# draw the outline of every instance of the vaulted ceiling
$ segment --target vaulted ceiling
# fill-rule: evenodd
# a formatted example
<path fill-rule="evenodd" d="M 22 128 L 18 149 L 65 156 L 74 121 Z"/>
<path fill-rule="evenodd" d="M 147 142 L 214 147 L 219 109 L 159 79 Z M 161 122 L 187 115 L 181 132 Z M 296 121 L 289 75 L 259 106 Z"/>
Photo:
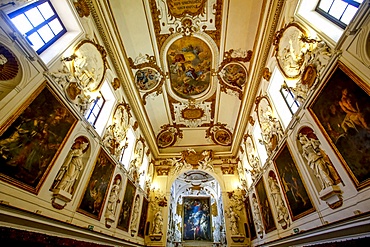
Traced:
<path fill-rule="evenodd" d="M 245 133 L 245 128 L 257 95 L 257 90 L 262 77 L 262 72 L 269 54 L 283 1 L 225 0 L 104 0 L 89 2 L 95 6 L 93 16 L 104 40 L 104 44 L 121 81 L 131 108 L 137 119 L 147 143 L 156 159 L 172 157 L 189 148 L 199 151 L 212 149 L 216 157 L 225 158 L 235 157 Z"/>

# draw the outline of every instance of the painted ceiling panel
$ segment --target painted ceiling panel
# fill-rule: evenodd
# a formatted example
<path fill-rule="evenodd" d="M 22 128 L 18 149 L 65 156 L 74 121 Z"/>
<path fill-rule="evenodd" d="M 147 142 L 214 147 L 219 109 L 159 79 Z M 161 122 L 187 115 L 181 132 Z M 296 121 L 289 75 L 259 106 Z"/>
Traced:
<path fill-rule="evenodd" d="M 126 54 L 130 73 L 126 69 L 118 68 L 129 78 L 128 93 L 133 97 L 128 97 L 134 113 L 148 131 L 145 137 L 151 146 L 156 158 L 174 156 L 191 147 L 199 151 L 210 149 L 222 155 L 230 155 L 239 149 L 239 144 L 234 137 L 244 135 L 233 131 L 245 131 L 235 124 L 245 121 L 241 110 L 246 101 L 245 92 L 253 93 L 250 97 L 255 97 L 255 90 L 248 87 L 257 83 L 251 81 L 251 75 L 257 73 L 260 68 L 252 66 L 251 59 L 254 54 L 255 44 L 259 41 L 257 37 L 258 30 L 262 30 L 260 19 L 264 14 L 261 10 L 270 9 L 264 6 L 272 3 L 267 0 L 260 1 L 246 0 L 97 0 L 108 9 L 101 11 L 102 15 L 113 15 L 115 18 L 104 18 L 112 22 L 113 28 L 108 32 L 115 48 L 121 50 L 120 54 Z M 253 62 L 258 61 L 259 57 L 254 57 Z M 121 56 L 115 59 L 122 61 Z M 116 39 L 122 41 L 115 44 Z M 252 67 L 257 71 L 249 71 Z"/>

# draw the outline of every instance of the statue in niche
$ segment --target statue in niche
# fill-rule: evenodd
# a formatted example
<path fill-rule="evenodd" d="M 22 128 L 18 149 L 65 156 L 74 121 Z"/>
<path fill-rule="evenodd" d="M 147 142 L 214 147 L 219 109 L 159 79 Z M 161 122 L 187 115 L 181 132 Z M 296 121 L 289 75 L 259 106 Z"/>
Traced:
<path fill-rule="evenodd" d="M 75 141 L 64 162 L 55 179 L 53 186 L 54 189 L 59 189 L 71 194 L 74 192 L 75 183 L 79 178 L 82 171 L 84 167 L 84 163 L 83 156 L 86 152 L 89 146 L 88 142 Z"/>
<path fill-rule="evenodd" d="M 162 214 L 161 209 L 160 207 L 156 213 L 155 213 L 153 221 L 153 225 L 152 234 L 163 234 L 162 232 L 163 222 L 163 218 Z"/>
<path fill-rule="evenodd" d="M 261 215 L 260 213 L 258 204 L 257 199 L 254 195 L 252 198 L 253 212 L 253 216 L 256 227 L 256 230 L 258 234 L 262 234 L 263 232 L 262 220 Z"/>
<path fill-rule="evenodd" d="M 239 224 L 240 218 L 238 214 L 234 211 L 232 207 L 229 207 L 229 211 L 227 212 L 226 213 L 230 221 L 230 225 L 231 235 L 240 235 L 239 228 Z"/>
<path fill-rule="evenodd" d="M 319 181 L 321 186 L 322 190 L 326 188 L 335 185 L 331 175 L 329 166 L 332 165 L 327 163 L 323 154 L 324 152 L 320 147 L 321 144 L 319 140 L 311 138 L 304 134 L 300 133 L 298 138 L 300 143 L 302 146 L 302 155 L 307 161 L 309 166 L 312 170 Z"/>
<path fill-rule="evenodd" d="M 116 176 L 116 177 L 113 184 L 111 189 L 110 192 L 106 209 L 105 216 L 107 218 L 114 221 L 116 212 L 117 206 L 120 202 L 119 195 L 120 195 L 121 187 L 121 178 L 120 176 Z"/>
<path fill-rule="evenodd" d="M 282 225 L 283 229 L 287 229 L 286 228 L 289 223 L 289 215 L 288 210 L 285 205 L 284 201 L 283 201 L 280 188 L 276 179 L 275 179 L 271 176 L 268 177 L 268 182 L 270 189 L 271 194 L 277 211 L 278 217 L 278 223 Z"/>
<path fill-rule="evenodd" d="M 132 232 L 136 232 L 137 228 L 138 221 L 139 215 L 140 199 L 140 197 L 138 196 L 136 196 L 133 209 L 132 217 L 130 225 L 130 229 Z"/>

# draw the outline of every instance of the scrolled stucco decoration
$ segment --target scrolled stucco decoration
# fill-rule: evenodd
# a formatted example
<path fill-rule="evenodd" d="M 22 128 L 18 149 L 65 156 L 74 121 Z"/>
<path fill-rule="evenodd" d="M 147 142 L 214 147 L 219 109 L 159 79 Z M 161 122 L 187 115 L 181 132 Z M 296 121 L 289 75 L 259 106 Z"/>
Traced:
<path fill-rule="evenodd" d="M 144 106 L 146 103 L 146 98 L 150 95 L 154 93 L 158 95 L 162 93 L 162 86 L 165 80 L 165 75 L 161 69 L 157 64 L 154 56 L 149 56 L 147 53 L 145 56 L 140 54 L 135 60 L 129 57 L 128 59 L 130 67 L 135 70 L 135 83 L 139 91 L 143 93 L 142 98 Z M 148 82 L 152 83 L 150 87 L 144 84 L 150 83 Z"/>
<path fill-rule="evenodd" d="M 246 51 L 239 49 L 231 49 L 224 53 L 224 58 L 219 67 L 217 72 L 217 76 L 220 83 L 222 92 L 227 92 L 227 89 L 234 91 L 238 96 L 239 99 L 242 99 L 243 89 L 247 80 L 248 74 L 247 70 L 243 64 L 250 61 L 253 53 L 251 50 Z"/>
<path fill-rule="evenodd" d="M 296 23 L 290 23 L 277 32 L 275 35 L 274 43 L 276 52 L 275 56 L 277 60 L 278 65 L 280 69 L 283 73 L 285 77 L 292 78 L 297 78 L 301 73 L 301 69 L 303 65 L 304 59 L 304 55 L 307 50 L 307 46 L 305 42 L 300 37 L 306 37 L 306 31 L 300 26 Z"/>
<path fill-rule="evenodd" d="M 214 143 L 223 146 L 230 146 L 232 143 L 232 139 L 233 137 L 231 131 L 226 128 L 226 124 L 217 123 L 215 124 L 211 124 L 211 125 L 206 131 L 206 138 L 210 138 Z"/>
<path fill-rule="evenodd" d="M 258 118 L 262 133 L 262 140 L 259 141 L 266 146 L 267 152 L 270 156 L 274 150 L 275 151 L 284 136 L 284 133 L 279 120 L 275 116 L 270 103 L 269 99 L 265 96 L 258 96 L 256 99 L 256 105 L 257 105 L 256 109 Z"/>
<path fill-rule="evenodd" d="M 78 0 L 74 2 L 74 7 L 75 5 L 76 10 L 79 15 L 80 18 L 87 17 L 89 17 L 90 13 L 90 10 L 86 2 L 84 1 L 86 0 Z"/>
<path fill-rule="evenodd" d="M 127 132 L 129 127 L 130 117 L 131 117 L 129 104 L 124 103 L 120 103 L 116 108 L 114 114 L 112 123 L 107 127 L 101 142 L 118 161 L 121 156 L 122 152 L 126 149 L 128 145 L 127 138 Z"/>

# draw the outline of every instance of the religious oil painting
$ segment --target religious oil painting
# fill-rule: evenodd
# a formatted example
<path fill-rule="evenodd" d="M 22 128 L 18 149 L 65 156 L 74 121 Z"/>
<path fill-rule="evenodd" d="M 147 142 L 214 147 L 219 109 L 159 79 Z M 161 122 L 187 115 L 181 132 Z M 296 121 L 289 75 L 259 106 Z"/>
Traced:
<path fill-rule="evenodd" d="M 140 91 L 145 92 L 150 90 L 157 86 L 161 79 L 161 75 L 155 70 L 151 68 L 144 68 L 137 70 L 137 71 L 135 75 L 135 83 L 137 87 Z"/>
<path fill-rule="evenodd" d="M 257 238 L 256 230 L 255 227 L 253 219 L 253 213 L 252 215 L 251 205 L 249 199 L 247 198 L 244 202 L 245 210 L 246 208 L 247 218 L 247 223 L 248 221 L 246 232 L 246 237 L 251 239 L 252 240 L 256 238 Z"/>
<path fill-rule="evenodd" d="M 108 193 L 108 187 L 110 184 L 115 167 L 114 163 L 105 152 L 103 149 L 101 149 L 92 172 L 89 180 L 87 184 L 81 201 L 77 211 L 98 220 L 100 219 L 104 206 L 105 199 Z"/>
<path fill-rule="evenodd" d="M 140 219 L 138 233 L 136 234 L 140 237 L 144 238 L 144 234 L 145 226 L 147 218 L 148 208 L 149 204 L 148 200 L 144 197 L 143 202 L 141 213 Z"/>
<path fill-rule="evenodd" d="M 286 143 L 284 145 L 275 158 L 274 163 L 276 168 L 278 172 L 278 176 L 282 185 L 283 193 L 288 204 L 287 205 L 292 216 L 293 221 L 298 219 L 302 217 L 315 211 L 315 210 L 305 186 L 303 182 L 294 160 Z"/>
<path fill-rule="evenodd" d="M 167 54 L 168 69 L 170 73 L 171 88 L 179 97 L 186 98 L 192 98 L 200 96 L 207 92 L 210 87 L 210 83 L 211 73 L 210 73 L 212 61 L 212 54 L 209 47 L 205 42 L 198 38 L 190 36 L 186 36 L 179 39 L 172 43 L 169 48 Z"/>
<path fill-rule="evenodd" d="M 369 87 L 363 82 L 351 71 L 342 64 L 340 62 L 334 71 L 312 103 L 308 108 L 323 131 L 344 165 L 358 189 L 364 188 L 370 184 L 370 106 Z"/>
<path fill-rule="evenodd" d="M 268 233 L 276 229 L 276 227 L 269 201 L 266 192 L 264 185 L 263 178 L 262 176 L 261 178 L 257 183 L 255 187 L 257 196 L 259 201 L 259 205 L 262 213 L 262 219 L 264 227 L 266 233 Z"/>
<path fill-rule="evenodd" d="M 128 232 L 129 227 L 130 217 L 133 206 L 134 197 L 136 192 L 136 188 L 134 184 L 129 180 L 127 180 L 127 183 L 123 201 L 118 223 L 117 227 L 127 232 Z"/>
<path fill-rule="evenodd" d="M 37 194 L 43 182 L 74 126 L 77 120 L 63 103 L 59 99 L 45 81 L 17 112 L 13 114 L 11 118 L 7 120 L 0 130 L 0 179 L 4 180 L 14 185 L 22 188 L 33 193 Z"/>
<path fill-rule="evenodd" d="M 208 241 L 212 241 L 211 228 L 210 197 L 184 197 L 183 200 L 183 240 L 193 240 Z"/>
<path fill-rule="evenodd" d="M 223 81 L 231 86 L 238 87 L 236 88 L 242 89 L 246 81 L 247 77 L 247 70 L 241 64 L 237 63 L 230 63 L 225 66 L 222 71 L 222 77 L 221 77 Z"/>

